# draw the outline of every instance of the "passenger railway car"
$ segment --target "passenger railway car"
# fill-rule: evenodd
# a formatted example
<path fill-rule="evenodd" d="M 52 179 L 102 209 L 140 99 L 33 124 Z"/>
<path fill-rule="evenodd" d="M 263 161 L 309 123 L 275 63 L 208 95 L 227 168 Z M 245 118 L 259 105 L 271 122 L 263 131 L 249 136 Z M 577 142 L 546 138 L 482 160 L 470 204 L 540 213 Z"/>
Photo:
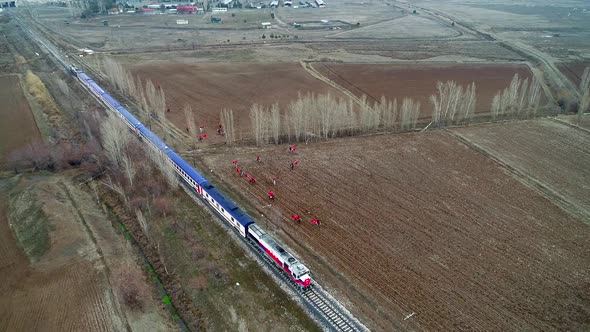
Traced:
<path fill-rule="evenodd" d="M 84 72 L 72 65 L 69 69 L 72 75 L 88 90 L 110 110 L 124 121 L 133 133 L 145 143 L 160 153 L 183 181 L 220 216 L 246 240 L 254 243 L 282 269 L 285 273 L 289 275 L 290 279 L 300 287 L 305 288 L 311 286 L 311 274 L 305 265 L 300 262 L 260 227 L 246 214 L 174 151 L 169 147 L 156 135 L 144 125 L 88 76 Z"/>

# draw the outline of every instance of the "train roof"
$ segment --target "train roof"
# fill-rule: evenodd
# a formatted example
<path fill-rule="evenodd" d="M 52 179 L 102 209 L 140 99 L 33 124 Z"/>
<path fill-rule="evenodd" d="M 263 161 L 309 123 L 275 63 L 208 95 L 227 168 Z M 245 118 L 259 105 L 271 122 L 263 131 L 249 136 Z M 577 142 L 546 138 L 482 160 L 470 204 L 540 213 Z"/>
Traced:
<path fill-rule="evenodd" d="M 106 92 L 103 96 L 103 98 L 105 98 L 109 104 L 115 108 L 117 108 L 121 106 L 116 100 L 107 93 Z"/>
<path fill-rule="evenodd" d="M 78 72 L 78 77 L 79 77 L 84 80 L 87 81 L 92 79 L 84 73 L 85 72 L 78 70 L 80 71 L 76 71 Z"/>
<path fill-rule="evenodd" d="M 208 182 L 202 187 L 204 187 L 211 198 L 212 198 L 231 215 L 240 224 L 245 227 L 254 223 L 255 222 L 230 200 L 216 188 Z"/>
<path fill-rule="evenodd" d="M 91 88 L 97 92 L 101 94 L 103 94 L 105 93 L 103 89 L 91 79 L 88 79 L 87 81 Z"/>
<path fill-rule="evenodd" d="M 198 184 L 201 185 L 207 182 L 207 180 L 189 164 L 172 149 L 168 148 L 166 152 L 170 159 L 175 163 L 187 174 Z"/>
<path fill-rule="evenodd" d="M 119 106 L 114 107 L 136 128 L 141 125 L 141 122 L 127 110 L 122 106 L 119 104 L 109 95 L 109 97 L 119 105 Z M 108 94 L 103 95 L 107 97 Z"/>
<path fill-rule="evenodd" d="M 156 147 L 165 152 L 167 152 L 167 145 L 156 135 L 153 132 L 143 125 L 140 125 L 136 127 L 143 135 L 147 139 L 153 143 Z"/>

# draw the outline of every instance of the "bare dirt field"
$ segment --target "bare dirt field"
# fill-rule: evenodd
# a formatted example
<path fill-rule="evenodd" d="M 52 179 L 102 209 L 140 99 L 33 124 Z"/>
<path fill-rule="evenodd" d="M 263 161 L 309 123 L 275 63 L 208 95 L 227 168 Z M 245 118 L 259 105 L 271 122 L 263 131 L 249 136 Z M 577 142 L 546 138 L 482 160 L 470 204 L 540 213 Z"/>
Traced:
<path fill-rule="evenodd" d="M 111 288 L 109 272 L 113 270 L 115 262 L 121 263 L 129 258 L 130 252 L 121 242 L 126 240 L 114 234 L 110 224 L 89 195 L 63 181 L 63 178 L 34 175 L 0 180 L 0 269 L 3 279 L 0 289 L 0 331 L 117 331 L 126 330 L 137 331 L 154 330 L 161 331 L 174 329 L 155 303 L 148 301 L 141 312 L 132 311 L 120 304 L 117 294 Z M 130 265 L 135 264 L 131 258 Z"/>
<path fill-rule="evenodd" d="M 238 64 L 205 64 L 193 65 L 171 64 L 159 64 L 143 65 L 132 69 L 133 73 L 160 83 L 164 89 L 172 111 L 166 117 L 184 131 L 186 124 L 183 108 L 186 103 L 192 106 L 198 125 L 204 124 L 211 138 L 215 139 L 215 129 L 219 122 L 219 113 L 224 108 L 232 109 L 234 113 L 236 138 L 247 137 L 251 128 L 249 116 L 250 107 L 255 103 L 267 106 L 278 102 L 282 110 L 298 97 L 298 93 L 304 94 L 308 92 L 321 93 L 330 93 L 336 96 L 341 96 L 337 91 L 308 74 L 299 63 L 285 63 L 263 64 L 242 63 Z"/>
<path fill-rule="evenodd" d="M 405 97 L 414 98 L 421 102 L 421 118 L 430 118 L 432 111 L 432 106 L 429 100 L 430 95 L 436 93 L 436 85 L 437 81 L 453 80 L 462 85 L 466 85 L 475 82 L 477 96 L 476 113 L 488 113 L 493 96 L 500 90 L 507 86 L 515 73 L 518 73 L 520 77 L 528 77 L 532 75 L 529 69 L 525 65 L 509 64 L 496 65 L 488 64 L 451 65 L 427 64 L 360 64 L 314 63 L 313 66 L 325 76 L 358 96 L 367 95 L 369 101 L 380 100 L 382 95 L 391 100 L 397 98 L 399 103 Z"/>
<path fill-rule="evenodd" d="M 590 276 L 586 268 L 590 246 L 590 231 L 587 225 L 566 213 L 542 195 L 528 188 L 492 160 L 461 143 L 451 135 L 441 131 L 416 134 L 345 139 L 298 147 L 297 154 L 290 154 L 284 146 L 245 150 L 225 150 L 203 156 L 205 164 L 220 180 L 216 183 L 240 201 L 254 204 L 258 221 L 299 253 L 321 283 L 328 286 L 372 330 L 389 330 L 405 327 L 420 330 L 585 330 L 589 328 L 587 317 L 590 307 L 590 299 L 586 294 Z M 259 180 L 254 186 L 236 175 L 232 163 L 237 158 L 240 167 Z M 291 213 L 303 216 L 302 225 L 289 221 Z M 309 224 L 311 217 L 322 220 L 321 228 Z M 275 190 L 276 200 L 269 203 L 267 191 Z M 295 158 L 300 161 L 292 172 L 288 164 Z M 408 322 L 401 319 L 413 311 L 416 315 Z M 277 186 L 270 184 L 269 176 L 278 178 Z M 261 155 L 262 162 L 255 162 L 255 155 Z"/>
<path fill-rule="evenodd" d="M 506 164 L 542 183 L 551 193 L 560 196 L 575 209 L 590 220 L 590 171 L 586 166 L 590 160 L 590 150 L 586 145 L 590 138 L 590 134 L 550 120 L 537 120 L 539 121 L 516 122 L 508 124 L 504 124 L 453 129 L 454 132 L 491 154 Z"/>
<path fill-rule="evenodd" d="M 4 159 L 11 150 L 19 148 L 29 143 L 40 139 L 40 134 L 27 100 L 24 96 L 19 76 L 15 75 L 5 75 L 0 77 L 0 99 L 2 102 L 0 105 L 0 162 Z"/>

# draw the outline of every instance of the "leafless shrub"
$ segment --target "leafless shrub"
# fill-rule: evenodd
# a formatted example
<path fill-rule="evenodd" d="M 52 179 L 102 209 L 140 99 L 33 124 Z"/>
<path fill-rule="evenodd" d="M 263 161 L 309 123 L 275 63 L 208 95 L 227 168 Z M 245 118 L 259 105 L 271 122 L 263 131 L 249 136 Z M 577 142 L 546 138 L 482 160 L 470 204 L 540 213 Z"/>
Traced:
<path fill-rule="evenodd" d="M 150 291 L 145 282 L 144 277 L 139 269 L 136 268 L 129 263 L 116 267 L 113 272 L 113 279 L 116 291 L 127 307 L 136 310 L 141 310 L 145 304 L 146 299 L 150 296 Z"/>
<path fill-rule="evenodd" d="M 169 198 L 165 197 L 159 197 L 155 199 L 154 198 L 153 207 L 155 212 L 157 216 L 166 217 L 172 215 L 174 211 L 172 203 Z"/>

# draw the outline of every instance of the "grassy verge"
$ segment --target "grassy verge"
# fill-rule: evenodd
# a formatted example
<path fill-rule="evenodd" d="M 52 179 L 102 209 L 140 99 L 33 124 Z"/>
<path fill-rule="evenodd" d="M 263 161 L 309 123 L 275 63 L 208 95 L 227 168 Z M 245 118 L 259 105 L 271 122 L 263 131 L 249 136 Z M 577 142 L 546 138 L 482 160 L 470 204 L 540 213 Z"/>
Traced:
<path fill-rule="evenodd" d="M 43 209 L 43 205 L 38 199 L 33 186 L 30 186 L 22 190 L 14 192 L 9 195 L 9 211 L 8 216 L 11 227 L 14 231 L 17 241 L 31 261 L 37 262 L 50 247 L 50 240 L 49 233 L 51 226 L 47 217 Z"/>

